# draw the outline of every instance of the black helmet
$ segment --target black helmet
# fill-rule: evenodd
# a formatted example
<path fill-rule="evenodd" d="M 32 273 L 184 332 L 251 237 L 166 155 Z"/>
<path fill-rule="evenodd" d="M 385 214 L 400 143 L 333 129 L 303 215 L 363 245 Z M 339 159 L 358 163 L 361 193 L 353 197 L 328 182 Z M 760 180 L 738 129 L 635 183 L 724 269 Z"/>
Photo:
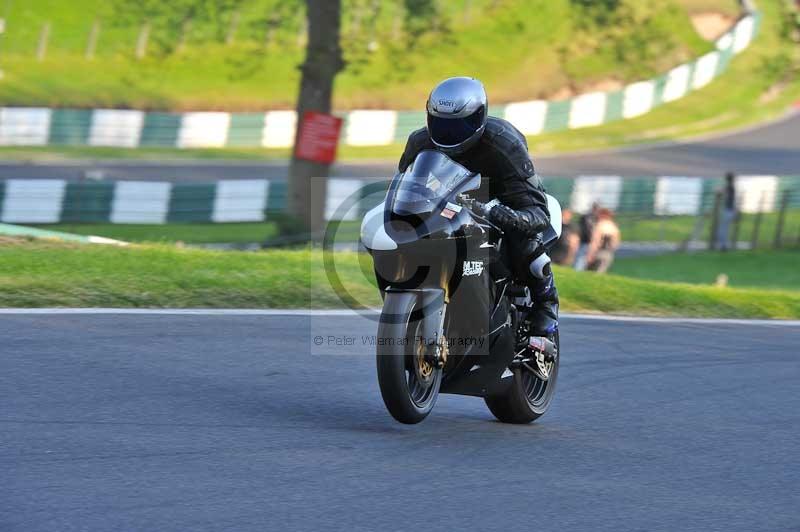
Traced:
<path fill-rule="evenodd" d="M 438 149 L 450 156 L 462 154 L 476 144 L 485 130 L 488 118 L 488 99 L 483 84 L 476 79 L 467 77 L 456 77 L 442 81 L 430 94 L 427 104 L 427 123 L 430 137 Z"/>

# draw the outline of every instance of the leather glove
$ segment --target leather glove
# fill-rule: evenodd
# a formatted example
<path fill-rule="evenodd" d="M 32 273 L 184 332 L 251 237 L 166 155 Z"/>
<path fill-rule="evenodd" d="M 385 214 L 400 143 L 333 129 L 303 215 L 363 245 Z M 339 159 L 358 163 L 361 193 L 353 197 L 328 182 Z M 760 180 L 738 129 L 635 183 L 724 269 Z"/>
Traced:
<path fill-rule="evenodd" d="M 493 223 L 505 231 L 512 231 L 517 232 L 529 238 L 533 238 L 547 227 L 549 222 L 542 217 L 536 216 L 529 212 L 517 211 L 498 202 L 491 207 L 488 213 L 487 218 Z"/>

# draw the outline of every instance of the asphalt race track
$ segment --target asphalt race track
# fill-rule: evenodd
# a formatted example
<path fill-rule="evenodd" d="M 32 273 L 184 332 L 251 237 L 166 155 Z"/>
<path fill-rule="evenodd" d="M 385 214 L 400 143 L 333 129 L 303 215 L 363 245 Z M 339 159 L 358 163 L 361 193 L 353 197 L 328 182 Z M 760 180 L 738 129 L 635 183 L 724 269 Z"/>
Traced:
<path fill-rule="evenodd" d="M 800 167 L 800 114 L 794 113 L 784 119 L 762 127 L 720 137 L 700 141 L 662 144 L 583 154 L 546 157 L 537 157 L 535 142 L 531 145 L 538 173 L 544 176 L 603 175 L 641 176 L 657 175 L 678 176 L 718 176 L 729 170 L 742 174 L 769 175 L 797 175 Z M 132 160 L 128 161 L 85 161 L 46 163 L 0 162 L 0 179 L 28 179 L 56 178 L 74 180 L 90 177 L 120 180 L 161 180 L 205 182 L 226 179 L 284 179 L 288 170 L 286 162 L 264 162 L 240 161 L 236 162 L 194 161 L 151 162 Z M 335 165 L 332 174 L 338 177 L 377 178 L 391 178 L 397 167 L 389 162 Z"/>
<path fill-rule="evenodd" d="M 800 468 L 797 441 L 800 418 L 800 327 L 778 324 L 625 322 L 569 318 L 562 321 L 563 359 L 556 402 L 550 413 L 532 426 L 507 426 L 494 421 L 480 399 L 443 396 L 428 421 L 412 428 L 394 423 L 384 410 L 377 387 L 372 351 L 360 338 L 374 334 L 374 322 L 353 316 L 165 315 L 2 315 L 0 328 L 0 531 L 212 530 L 666 530 L 797 530 L 800 526 Z M 355 338 L 355 345 L 318 354 L 313 338 L 330 336 Z"/>
<path fill-rule="evenodd" d="M 677 176 L 717 176 L 729 170 L 740 174 L 797 175 L 800 164 L 800 115 L 796 112 L 783 119 L 768 125 L 701 141 L 661 144 L 650 147 L 646 146 L 551 158 L 539 158 L 539 172 L 543 175 L 611 175 L 634 176 L 660 175 Z"/>

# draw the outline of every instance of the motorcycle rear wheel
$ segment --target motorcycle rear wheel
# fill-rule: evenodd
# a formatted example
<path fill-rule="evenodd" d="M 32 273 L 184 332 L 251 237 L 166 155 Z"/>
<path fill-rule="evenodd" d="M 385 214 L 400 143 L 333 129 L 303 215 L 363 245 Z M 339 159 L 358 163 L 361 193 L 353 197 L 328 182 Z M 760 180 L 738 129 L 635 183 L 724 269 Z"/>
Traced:
<path fill-rule="evenodd" d="M 534 421 L 546 413 L 552 402 L 555 393 L 560 357 L 560 345 L 558 332 L 554 339 L 558 355 L 555 360 L 548 380 L 544 381 L 522 366 L 514 370 L 513 382 L 507 393 L 503 395 L 485 397 L 484 401 L 491 412 L 501 422 L 513 424 L 527 424 Z"/>
<path fill-rule="evenodd" d="M 398 421 L 405 424 L 417 424 L 424 420 L 432 410 L 437 400 L 442 380 L 442 369 L 431 366 L 425 359 L 424 354 L 425 346 L 417 340 L 421 335 L 422 322 L 421 320 L 400 324 L 381 324 L 378 333 L 379 342 L 384 339 L 384 345 L 378 346 L 377 361 L 378 381 L 384 403 L 390 414 Z M 406 339 L 397 343 L 396 339 Z M 396 345 L 402 342 L 406 345 Z"/>

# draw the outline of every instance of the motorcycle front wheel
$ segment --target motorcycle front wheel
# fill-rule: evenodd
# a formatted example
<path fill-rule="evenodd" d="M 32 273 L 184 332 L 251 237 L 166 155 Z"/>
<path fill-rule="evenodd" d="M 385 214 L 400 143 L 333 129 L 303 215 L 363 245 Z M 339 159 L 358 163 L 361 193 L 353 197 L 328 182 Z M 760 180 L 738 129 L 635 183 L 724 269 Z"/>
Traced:
<path fill-rule="evenodd" d="M 432 410 L 438 397 L 442 379 L 442 370 L 433 366 L 425 357 L 426 347 L 418 340 L 422 335 L 422 319 L 403 323 L 381 323 L 378 331 L 377 366 L 378 380 L 383 400 L 388 411 L 398 421 L 405 424 L 415 424 L 424 420 Z"/>
<path fill-rule="evenodd" d="M 534 421 L 546 413 L 550 406 L 554 397 L 559 366 L 560 356 L 560 345 L 558 332 L 554 339 L 558 355 L 553 362 L 548 380 L 544 381 L 528 369 L 521 367 L 514 370 L 513 383 L 505 395 L 484 397 L 485 402 L 492 414 L 501 422 L 515 424 L 526 424 Z"/>

